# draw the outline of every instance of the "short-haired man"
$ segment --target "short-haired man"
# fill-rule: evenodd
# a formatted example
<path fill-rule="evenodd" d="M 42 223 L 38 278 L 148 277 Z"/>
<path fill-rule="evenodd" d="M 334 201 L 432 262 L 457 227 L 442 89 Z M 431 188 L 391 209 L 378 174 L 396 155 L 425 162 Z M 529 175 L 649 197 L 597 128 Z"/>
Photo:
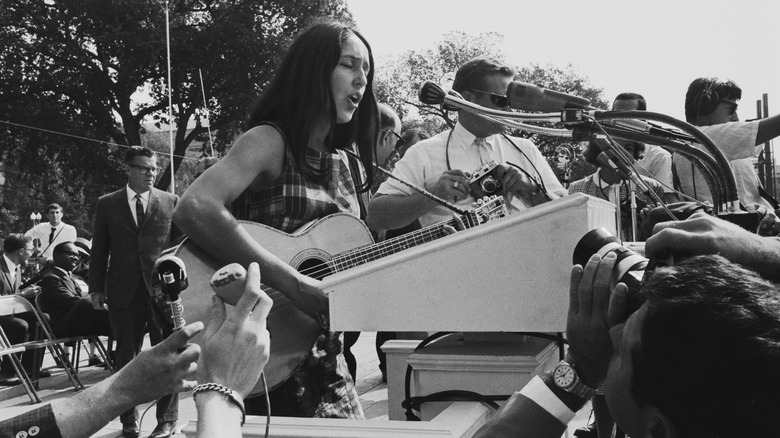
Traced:
<path fill-rule="evenodd" d="M 380 119 L 379 134 L 377 138 L 376 153 L 376 163 L 386 169 L 392 170 L 395 164 L 400 157 L 400 152 L 395 148 L 403 141 L 400 134 L 402 127 L 400 119 L 392 107 L 384 103 L 377 103 Z M 375 192 L 379 187 L 388 177 L 380 171 L 376 173 L 372 192 Z"/>
<path fill-rule="evenodd" d="M 493 161 L 497 163 L 494 176 L 501 182 L 510 210 L 517 211 L 566 194 L 546 160 L 531 141 L 505 135 L 504 126 L 467 111 L 459 110 L 457 123 L 453 129 L 418 143 L 405 154 L 396 164 L 394 175 L 460 207 L 469 207 L 475 200 L 469 185 L 470 174 Z M 451 219 L 452 211 L 391 178 L 382 184 L 370 203 L 367 221 L 371 229 L 380 230 L 400 228 L 419 218 L 422 227 Z M 476 57 L 463 64 L 457 72 L 452 88 L 469 101 L 490 109 L 506 109 L 508 105 L 507 90 L 515 75 L 514 69 L 499 61 L 488 57 Z"/>
<path fill-rule="evenodd" d="M 109 315 L 105 308 L 95 309 L 92 304 L 91 299 L 82 291 L 73 274 L 74 269 L 78 266 L 81 258 L 78 248 L 74 243 L 64 242 L 54 247 L 54 268 L 41 281 L 40 301 L 42 309 L 50 315 L 52 328 L 56 337 L 62 337 L 92 335 L 110 335 Z"/>
<path fill-rule="evenodd" d="M 53 256 L 53 248 L 58 244 L 64 242 L 74 242 L 77 238 L 77 230 L 71 225 L 64 223 L 62 219 L 64 212 L 61 206 L 55 202 L 46 206 L 46 215 L 48 222 L 40 223 L 26 232 L 24 235 L 32 237 L 38 251 L 47 260 L 51 260 Z"/>
<path fill-rule="evenodd" d="M 644 175 L 651 177 L 661 183 L 664 191 L 664 200 L 667 202 L 678 202 L 678 197 L 674 189 L 672 166 L 672 155 L 660 146 L 645 144 L 644 154 L 642 158 L 637 161 L 640 166 L 639 172 Z M 613 102 L 612 106 L 612 110 L 621 111 L 632 111 L 636 110 L 643 111 L 647 111 L 647 106 L 645 98 L 641 94 L 630 92 L 619 93 Z"/>
<path fill-rule="evenodd" d="M 629 291 L 621 282 L 612 291 L 610 285 L 616 257 L 610 254 L 603 259 L 594 254 L 583 269 L 577 265 L 573 270 L 567 333 L 569 348 L 566 359 L 541 378 L 535 378 L 519 392 L 515 393 L 500 413 L 477 433 L 474 437 L 560 437 L 571 419 L 602 384 L 606 404 L 617 425 L 631 437 L 720 437 L 773 436 L 780 427 L 780 417 L 774 414 L 780 410 L 780 379 L 766 379 L 780 367 L 780 297 L 773 285 L 750 271 L 717 255 L 693 257 L 673 267 L 658 268 L 639 294 L 640 309 L 628 309 Z"/>
<path fill-rule="evenodd" d="M 572 183 L 568 188 L 569 193 L 583 193 L 618 204 L 621 208 L 620 237 L 622 241 L 644 241 L 653 230 L 641 229 L 642 219 L 641 210 L 647 206 L 656 206 L 656 201 L 652 197 L 642 192 L 639 188 L 634 186 L 637 210 L 635 214 L 637 218 L 637 234 L 633 235 L 632 216 L 628 213 L 632 207 L 629 188 L 625 179 L 613 168 L 598 161 L 597 156 L 601 153 L 601 149 L 591 141 L 583 152 L 583 157 L 586 162 L 599 168 L 595 173 Z M 620 140 L 619 142 L 634 159 L 641 160 L 646 144 Z M 663 187 L 654 179 L 640 175 L 644 183 L 654 192 L 657 197 L 662 199 L 664 195 Z"/>
<path fill-rule="evenodd" d="M 89 292 L 94 306 L 97 310 L 107 304 L 113 335 L 117 342 L 116 353 L 116 366 L 120 368 L 130 362 L 141 350 L 145 329 L 149 330 L 152 345 L 161 341 L 161 332 L 152 311 L 150 289 L 153 267 L 160 254 L 172 241 L 172 214 L 179 197 L 153 187 L 159 168 L 156 154 L 149 148 L 134 146 L 128 149 L 125 155 L 125 162 L 127 166 L 128 184 L 117 191 L 100 197 L 97 204 L 89 272 Z M 166 438 L 172 434 L 178 415 L 178 397 L 176 393 L 159 399 L 157 406 L 157 416 L 158 424 L 151 436 L 155 438 Z M 124 437 L 137 437 L 139 433 L 137 412 L 134 408 L 120 415 Z"/>
<path fill-rule="evenodd" d="M 686 120 L 697 127 L 710 138 L 729 161 L 735 177 L 740 201 L 746 207 L 757 204 L 765 207 L 771 211 L 777 207 L 761 195 L 759 180 L 752 161 L 760 154 L 762 144 L 780 135 L 780 114 L 751 122 L 740 122 L 737 112 L 738 105 L 737 101 L 741 99 L 742 91 L 733 81 L 721 81 L 716 78 L 697 78 L 690 85 L 686 94 L 685 103 Z M 712 196 L 701 173 L 696 170 L 691 162 L 675 153 L 673 162 L 680 189 L 683 193 L 703 201 L 712 201 Z"/>
<path fill-rule="evenodd" d="M 13 295 L 20 292 L 22 269 L 35 251 L 32 237 L 16 234 L 10 234 L 3 240 L 3 251 L 0 255 L 0 296 Z M 13 315 L 0 316 L 0 326 L 12 344 L 24 342 L 30 337 L 34 335 L 37 319 L 30 311 Z M 35 375 L 39 377 L 47 377 L 52 374 L 43 371 L 39 371 L 42 363 L 43 355 L 38 355 L 39 361 L 35 361 L 35 351 L 22 354 L 22 364 L 28 374 Z M 14 371 L 9 360 L 4 358 L 0 374 L 13 375 Z M 9 381 L 15 385 L 19 382 L 16 378 Z"/>

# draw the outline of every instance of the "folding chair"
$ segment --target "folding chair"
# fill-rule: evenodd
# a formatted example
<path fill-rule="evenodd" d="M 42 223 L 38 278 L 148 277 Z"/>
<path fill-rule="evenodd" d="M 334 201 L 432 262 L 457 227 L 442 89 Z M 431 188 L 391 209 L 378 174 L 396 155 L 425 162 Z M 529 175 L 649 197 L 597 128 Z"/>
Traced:
<path fill-rule="evenodd" d="M 27 312 L 31 312 L 35 317 L 38 324 L 38 328 L 43 332 L 45 339 L 33 340 L 11 345 L 14 347 L 23 347 L 26 351 L 35 350 L 48 348 L 54 357 L 61 361 L 65 371 L 74 386 L 76 390 L 84 389 L 84 387 L 74 370 L 61 344 L 67 340 L 57 339 L 53 334 L 46 320 L 41 315 L 39 311 L 28 301 L 20 295 L 8 295 L 4 296 L 0 296 L 0 316 L 13 315 Z M 32 380 L 36 386 L 38 378 L 37 370 L 33 372 Z"/>
<path fill-rule="evenodd" d="M 0 359 L 4 356 L 9 356 L 16 375 L 22 384 L 31 400 L 32 404 L 40 403 L 41 401 L 30 379 L 17 356 L 17 353 L 21 353 L 25 351 L 25 347 L 19 346 L 12 346 L 2 329 L 0 326 Z"/>
<path fill-rule="evenodd" d="M 63 342 L 75 344 L 71 362 L 74 367 L 74 371 L 78 372 L 80 356 L 80 348 L 84 341 L 95 343 L 98 353 L 112 374 L 115 372 L 115 367 L 109 356 L 105 347 L 99 337 L 99 335 L 82 335 L 80 336 L 71 336 L 57 339 Z M 45 311 L 41 305 L 41 295 L 39 292 L 35 297 L 35 306 L 37 311 L 42 314 Z M 53 334 L 53 331 L 45 318 L 41 318 L 47 326 L 49 331 Z"/>

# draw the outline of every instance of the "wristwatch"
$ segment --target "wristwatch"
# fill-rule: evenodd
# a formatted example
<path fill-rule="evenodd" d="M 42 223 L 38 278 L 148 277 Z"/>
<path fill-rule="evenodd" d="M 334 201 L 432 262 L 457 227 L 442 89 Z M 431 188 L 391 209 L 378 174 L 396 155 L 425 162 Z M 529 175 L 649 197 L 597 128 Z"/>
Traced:
<path fill-rule="evenodd" d="M 549 375 L 554 385 L 563 390 L 587 400 L 591 399 L 595 395 L 595 390 L 589 387 L 582 382 L 576 372 L 575 367 L 564 360 L 562 360 L 550 371 Z"/>

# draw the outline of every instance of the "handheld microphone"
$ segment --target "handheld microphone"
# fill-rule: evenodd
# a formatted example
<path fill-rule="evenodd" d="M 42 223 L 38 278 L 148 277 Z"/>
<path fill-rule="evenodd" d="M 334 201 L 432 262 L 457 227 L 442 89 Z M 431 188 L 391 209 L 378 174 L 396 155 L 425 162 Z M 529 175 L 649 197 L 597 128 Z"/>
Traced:
<path fill-rule="evenodd" d="M 244 291 L 247 275 L 245 268 L 241 265 L 237 263 L 232 263 L 225 266 L 214 273 L 210 281 L 210 285 L 215 294 L 219 296 L 222 300 L 231 305 L 235 306 L 238 302 Z"/>
<path fill-rule="evenodd" d="M 518 81 L 514 81 L 508 86 L 507 93 L 510 108 L 525 111 L 555 112 L 573 108 L 580 109 L 596 109 L 590 106 L 590 101 L 584 98 L 543 88 L 536 85 Z"/>
<path fill-rule="evenodd" d="M 184 263 L 180 258 L 170 255 L 166 255 L 159 258 L 155 264 L 155 271 L 157 275 L 162 296 L 158 303 L 172 324 L 175 331 L 186 325 L 183 315 L 184 308 L 179 294 L 188 287 L 188 280 Z"/>

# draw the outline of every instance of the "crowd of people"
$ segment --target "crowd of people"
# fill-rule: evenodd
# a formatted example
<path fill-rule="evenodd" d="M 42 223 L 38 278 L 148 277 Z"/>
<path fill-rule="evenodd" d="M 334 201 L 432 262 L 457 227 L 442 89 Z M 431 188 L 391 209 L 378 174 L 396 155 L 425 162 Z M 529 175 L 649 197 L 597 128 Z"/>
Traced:
<path fill-rule="evenodd" d="M 632 436 L 676 437 L 770 435 L 779 428 L 777 385 L 770 377 L 780 366 L 780 300 L 773 282 L 780 281 L 780 224 L 751 164 L 759 144 L 780 135 L 780 115 L 752 122 L 737 122 L 736 108 L 740 93 L 734 82 L 703 78 L 693 81 L 686 97 L 686 119 L 706 133 L 731 161 L 743 206 L 762 215 L 761 229 L 750 231 L 701 212 L 683 221 L 659 223 L 632 233 L 625 224 L 646 219 L 647 210 L 630 211 L 637 200 L 649 209 L 658 199 L 677 201 L 677 188 L 689 196 L 707 199 L 697 175 L 662 148 L 622 140 L 621 145 L 643 166 L 654 197 L 641 194 L 632 202 L 623 178 L 602 160 L 594 142 L 585 148 L 585 158 L 599 170 L 565 189 L 533 141 L 506 134 L 503 125 L 462 109 L 452 129 L 430 136 L 418 128 L 403 130 L 401 120 L 390 106 L 376 102 L 373 89 L 375 66 L 370 44 L 353 26 L 322 20 L 297 35 L 247 119 L 246 129 L 223 158 L 204 170 L 180 198 L 153 187 L 159 170 L 155 152 L 135 145 L 126 150 L 127 185 L 98 199 L 85 284 L 73 275 L 82 259 L 75 228 L 62 222 L 63 208 L 55 203 L 46 208 L 49 221 L 22 234 L 5 235 L 2 258 L 2 295 L 22 293 L 20 268 L 36 251 L 51 267 L 33 290 L 57 335 L 110 334 L 116 342 L 116 374 L 65 401 L 47 405 L 0 423 L 0 437 L 37 427 L 41 436 L 88 436 L 119 415 L 125 438 L 140 435 L 136 405 L 157 399 L 157 425 L 150 437 L 165 438 L 176 432 L 179 392 L 193 390 L 198 414 L 198 436 L 238 437 L 246 414 L 364 419 L 355 384 L 355 363 L 348 350 L 358 334 L 344 335 L 329 329 L 328 300 L 320 280 L 303 275 L 252 237 L 239 221 L 253 221 L 289 235 L 312 221 L 340 212 L 362 219 L 379 239 L 449 220 L 453 213 L 444 203 L 468 208 L 474 201 L 471 174 L 487 167 L 498 182 L 509 212 L 521 211 L 579 191 L 624 206 L 623 237 L 645 241 L 647 257 L 675 254 L 675 266 L 658 268 L 639 292 L 613 281 L 614 254 L 596 255 L 572 269 L 566 359 L 516 391 L 504 408 L 476 434 L 485 437 L 516 436 L 559 437 L 576 412 L 589 401 L 602 408 L 596 422 L 598 436 L 611 436 L 614 425 Z M 209 319 L 172 332 L 150 297 L 154 265 L 161 253 L 181 233 L 225 264 L 236 262 L 249 268 L 242 296 L 234 308 L 215 295 Z M 265 323 L 274 302 L 261 288 L 261 282 L 275 289 L 319 326 L 319 332 L 290 376 L 263 397 L 250 397 L 273 348 Z M 461 65 L 451 88 L 471 103 L 495 110 L 508 109 L 507 89 L 517 72 L 500 60 L 479 56 Z M 0 317 L 0 326 L 13 344 L 34 334 L 34 321 L 22 314 Z M 643 96 L 627 92 L 617 97 L 613 109 L 647 109 Z M 22 354 L 25 369 L 41 375 L 30 354 Z M 638 293 L 640 308 L 628 308 L 628 293 Z M 424 189 L 444 204 L 422 194 L 398 179 Z M 147 331 L 153 348 L 140 351 Z M 187 342 L 202 332 L 200 346 Z"/>

